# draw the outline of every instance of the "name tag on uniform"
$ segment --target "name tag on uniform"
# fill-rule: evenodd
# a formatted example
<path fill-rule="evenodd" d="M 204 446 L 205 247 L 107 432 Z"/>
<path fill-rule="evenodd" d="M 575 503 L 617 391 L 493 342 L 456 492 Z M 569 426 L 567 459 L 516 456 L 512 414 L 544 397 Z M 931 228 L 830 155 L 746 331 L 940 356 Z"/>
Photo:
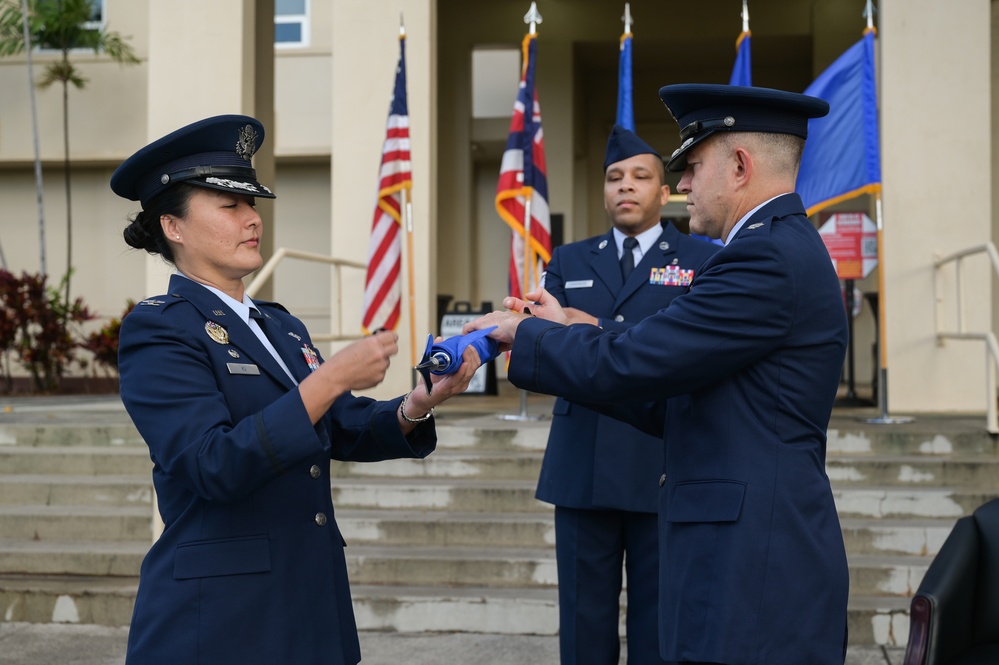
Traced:
<path fill-rule="evenodd" d="M 230 374 L 239 375 L 259 375 L 260 371 L 257 365 L 253 364 L 231 363 L 227 363 L 227 368 Z"/>
<path fill-rule="evenodd" d="M 565 282 L 564 289 L 591 288 L 593 285 L 593 280 L 577 280 Z"/>

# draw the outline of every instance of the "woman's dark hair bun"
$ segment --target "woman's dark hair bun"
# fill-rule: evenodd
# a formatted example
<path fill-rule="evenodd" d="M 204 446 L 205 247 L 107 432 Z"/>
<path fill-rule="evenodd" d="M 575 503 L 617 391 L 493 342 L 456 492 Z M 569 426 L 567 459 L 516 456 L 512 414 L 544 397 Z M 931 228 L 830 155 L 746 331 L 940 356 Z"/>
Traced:
<path fill-rule="evenodd" d="M 152 239 L 150 235 L 144 227 L 143 223 L 144 221 L 142 213 L 139 213 L 123 231 L 123 236 L 126 243 L 130 246 L 137 249 L 147 250 L 152 249 Z"/>

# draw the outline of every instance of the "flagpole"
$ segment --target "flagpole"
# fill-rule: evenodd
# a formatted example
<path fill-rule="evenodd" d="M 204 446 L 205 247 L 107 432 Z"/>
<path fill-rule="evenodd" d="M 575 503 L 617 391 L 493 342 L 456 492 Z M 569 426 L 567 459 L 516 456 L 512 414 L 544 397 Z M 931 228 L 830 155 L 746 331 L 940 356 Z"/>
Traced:
<path fill-rule="evenodd" d="M 531 244 L 531 208 L 533 188 L 529 186 L 521 188 L 525 199 L 524 210 L 524 255 L 523 286 L 521 290 L 521 297 L 526 299 L 527 290 L 530 286 L 530 277 L 536 270 L 536 261 L 533 257 L 533 248 Z M 533 420 L 540 420 L 541 416 L 527 414 L 527 390 L 520 389 L 520 410 L 518 414 L 503 414 L 497 415 L 497 419 L 522 421 Z M 542 17 L 537 9 L 536 2 L 532 2 L 529 11 L 524 17 L 524 22 L 529 24 L 529 36 L 537 35 L 537 24 L 542 23 Z M 533 93 L 528 106 L 524 111 L 526 124 L 528 116 L 533 118 L 534 108 Z M 528 67 L 529 51 L 529 39 L 524 40 L 524 67 Z M 533 140 L 531 145 L 524 148 L 533 149 Z"/>
<path fill-rule="evenodd" d="M 878 402 L 881 409 L 880 416 L 865 421 L 872 424 L 902 424 L 911 422 L 915 419 L 908 417 L 893 417 L 888 415 L 887 369 L 887 302 L 885 289 L 886 275 L 884 256 L 884 244 L 883 221 L 881 194 L 879 190 L 875 196 L 875 205 L 877 234 L 878 274 L 878 340 L 879 362 L 878 385 Z M 874 10 L 872 0 L 867 0 L 865 11 L 867 22 L 867 31 L 875 31 L 873 19 Z"/>
<path fill-rule="evenodd" d="M 531 237 L 531 214 L 533 187 L 526 187 L 523 189 L 525 200 L 524 211 L 524 260 L 522 297 L 526 299 L 526 295 L 531 284 L 530 278 L 533 272 L 533 248 L 530 241 Z M 529 35 L 537 35 L 537 24 L 542 23 L 542 17 L 537 9 L 536 2 L 532 2 L 529 11 L 524 17 L 524 22 L 529 24 Z M 530 102 L 530 108 L 525 109 L 525 118 L 529 117 L 533 118 L 533 96 Z M 525 49 L 525 68 L 527 65 L 528 49 Z M 530 43 L 525 40 L 525 46 Z"/>
<path fill-rule="evenodd" d="M 410 365 L 414 367 L 418 362 L 416 352 L 416 335 L 414 262 L 413 236 L 414 234 L 410 188 L 404 186 L 401 191 L 402 212 L 407 241 L 407 270 L 408 292 L 409 328 L 411 359 Z M 406 37 L 403 15 L 400 11 L 400 30 L 399 37 L 403 41 Z M 412 377 L 412 383 L 415 388 L 417 375 L 414 370 Z"/>

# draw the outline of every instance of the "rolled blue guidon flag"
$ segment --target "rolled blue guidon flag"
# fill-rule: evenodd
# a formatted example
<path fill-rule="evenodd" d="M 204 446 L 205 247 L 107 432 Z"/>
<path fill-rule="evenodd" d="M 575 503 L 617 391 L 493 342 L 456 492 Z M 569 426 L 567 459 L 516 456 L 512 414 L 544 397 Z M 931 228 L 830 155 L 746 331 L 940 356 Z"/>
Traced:
<path fill-rule="evenodd" d="M 430 374 L 443 375 L 456 372 L 463 362 L 463 353 L 466 347 L 471 345 L 479 355 L 482 365 L 496 358 L 499 352 L 497 342 L 486 336 L 497 327 L 493 326 L 488 328 L 472 332 L 465 335 L 455 335 L 434 345 L 434 335 L 428 335 L 428 341 L 422 360 L 415 368 L 423 377 L 428 394 L 431 393 L 432 386 Z"/>

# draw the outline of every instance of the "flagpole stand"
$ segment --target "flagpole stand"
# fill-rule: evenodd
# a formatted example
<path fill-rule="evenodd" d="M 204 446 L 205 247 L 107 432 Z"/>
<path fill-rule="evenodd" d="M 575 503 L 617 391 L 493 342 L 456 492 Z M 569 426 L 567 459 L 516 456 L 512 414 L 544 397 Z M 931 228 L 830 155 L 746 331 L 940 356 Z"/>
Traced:
<path fill-rule="evenodd" d="M 516 414 L 502 414 L 496 415 L 497 419 L 511 421 L 536 421 L 544 419 L 542 415 L 529 415 L 527 412 L 527 391 L 522 389 L 520 390 L 520 412 Z"/>
<path fill-rule="evenodd" d="M 904 424 L 913 422 L 914 418 L 906 416 L 889 416 L 887 408 L 887 372 L 886 368 L 880 368 L 878 379 L 878 401 L 881 407 L 881 413 L 879 417 L 866 419 L 865 422 L 872 424 Z"/>

